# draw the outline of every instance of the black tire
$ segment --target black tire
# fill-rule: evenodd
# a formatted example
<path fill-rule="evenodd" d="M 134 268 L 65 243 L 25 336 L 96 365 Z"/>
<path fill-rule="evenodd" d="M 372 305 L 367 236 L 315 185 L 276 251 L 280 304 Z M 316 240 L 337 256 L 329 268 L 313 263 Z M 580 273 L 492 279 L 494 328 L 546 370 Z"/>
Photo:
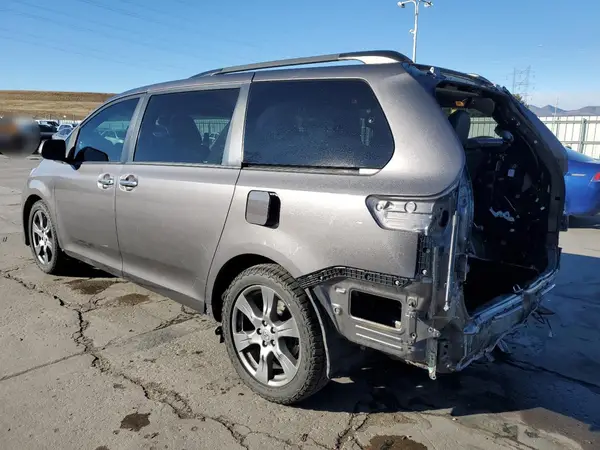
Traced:
<path fill-rule="evenodd" d="M 222 322 L 223 334 L 229 357 L 235 369 L 247 386 L 260 396 L 271 402 L 288 405 L 299 402 L 313 395 L 328 383 L 325 345 L 318 317 L 307 295 L 298 285 L 293 277 L 277 264 L 263 264 L 249 268 L 238 275 L 231 284 L 224 295 Z M 276 387 L 270 386 L 259 381 L 246 369 L 238 354 L 233 341 L 232 324 L 232 317 L 237 298 L 244 290 L 253 286 L 262 286 L 273 289 L 277 296 L 285 305 L 296 322 L 300 336 L 299 345 L 300 357 L 296 374 L 286 385 Z"/>
<path fill-rule="evenodd" d="M 43 200 L 38 200 L 32 207 L 28 219 L 28 229 L 30 244 L 30 248 L 36 265 L 44 272 L 48 274 L 57 275 L 65 273 L 73 262 L 62 250 L 59 245 L 56 231 L 56 227 L 53 221 L 47 206 Z M 47 217 L 49 232 L 48 239 L 54 251 L 50 255 L 48 263 L 41 261 L 36 251 L 35 244 L 35 238 L 33 229 L 34 219 L 39 211 Z"/>

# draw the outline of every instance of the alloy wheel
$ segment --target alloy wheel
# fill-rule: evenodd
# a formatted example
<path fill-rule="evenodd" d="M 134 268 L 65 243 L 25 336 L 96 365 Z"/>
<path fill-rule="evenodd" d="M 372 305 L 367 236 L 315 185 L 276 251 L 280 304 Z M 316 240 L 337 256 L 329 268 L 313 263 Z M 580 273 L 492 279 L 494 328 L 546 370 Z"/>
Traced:
<path fill-rule="evenodd" d="M 240 293 L 235 301 L 231 321 L 231 327 L 234 346 L 239 358 L 246 369 L 255 379 L 265 385 L 279 387 L 288 384 L 296 375 L 300 362 L 300 335 L 297 324 L 290 310 L 273 289 L 265 286 L 250 286 Z"/>
<path fill-rule="evenodd" d="M 32 225 L 32 237 L 35 254 L 39 262 L 44 265 L 48 265 L 52 260 L 55 251 L 53 243 L 53 234 L 50 220 L 46 213 L 42 210 L 37 210 L 33 216 Z"/>

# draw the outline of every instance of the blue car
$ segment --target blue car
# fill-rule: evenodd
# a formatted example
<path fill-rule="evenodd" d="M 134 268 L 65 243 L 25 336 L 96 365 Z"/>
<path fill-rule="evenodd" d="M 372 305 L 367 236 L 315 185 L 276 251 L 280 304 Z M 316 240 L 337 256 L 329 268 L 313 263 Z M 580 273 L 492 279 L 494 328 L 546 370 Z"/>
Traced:
<path fill-rule="evenodd" d="M 566 202 L 565 204 L 566 214 L 570 217 L 592 216 L 600 213 L 600 160 L 591 157 L 575 151 L 566 147 L 568 158 L 568 171 L 565 175 L 566 195 Z"/>

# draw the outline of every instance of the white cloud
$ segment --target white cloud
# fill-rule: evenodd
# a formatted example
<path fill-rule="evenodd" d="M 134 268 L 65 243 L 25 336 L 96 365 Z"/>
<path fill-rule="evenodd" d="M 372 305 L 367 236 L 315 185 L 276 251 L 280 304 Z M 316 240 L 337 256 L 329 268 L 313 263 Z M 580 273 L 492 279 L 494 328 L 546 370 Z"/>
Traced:
<path fill-rule="evenodd" d="M 581 108 L 587 106 L 600 106 L 600 91 L 563 91 L 553 92 L 547 91 L 545 92 L 535 92 L 530 95 L 530 103 L 536 106 L 540 107 L 557 104 L 558 108 L 569 110 Z"/>

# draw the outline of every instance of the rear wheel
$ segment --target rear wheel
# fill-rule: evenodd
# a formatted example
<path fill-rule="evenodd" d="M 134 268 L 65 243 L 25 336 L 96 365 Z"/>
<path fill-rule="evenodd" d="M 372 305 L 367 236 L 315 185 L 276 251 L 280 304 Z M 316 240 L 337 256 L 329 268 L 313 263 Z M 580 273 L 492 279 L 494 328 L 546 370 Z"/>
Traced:
<path fill-rule="evenodd" d="M 317 316 L 306 294 L 286 271 L 274 264 L 264 264 L 247 269 L 234 280 L 225 294 L 223 310 L 223 332 L 228 353 L 234 367 L 241 378 L 253 391 L 269 401 L 284 404 L 296 403 L 314 394 L 327 383 L 325 345 Z"/>
<path fill-rule="evenodd" d="M 38 267 L 44 272 L 50 274 L 59 274 L 69 265 L 70 259 L 63 252 L 59 245 L 55 226 L 52 221 L 49 211 L 45 203 L 41 199 L 33 205 L 29 215 L 29 227 L 30 247 L 35 261 Z"/>

